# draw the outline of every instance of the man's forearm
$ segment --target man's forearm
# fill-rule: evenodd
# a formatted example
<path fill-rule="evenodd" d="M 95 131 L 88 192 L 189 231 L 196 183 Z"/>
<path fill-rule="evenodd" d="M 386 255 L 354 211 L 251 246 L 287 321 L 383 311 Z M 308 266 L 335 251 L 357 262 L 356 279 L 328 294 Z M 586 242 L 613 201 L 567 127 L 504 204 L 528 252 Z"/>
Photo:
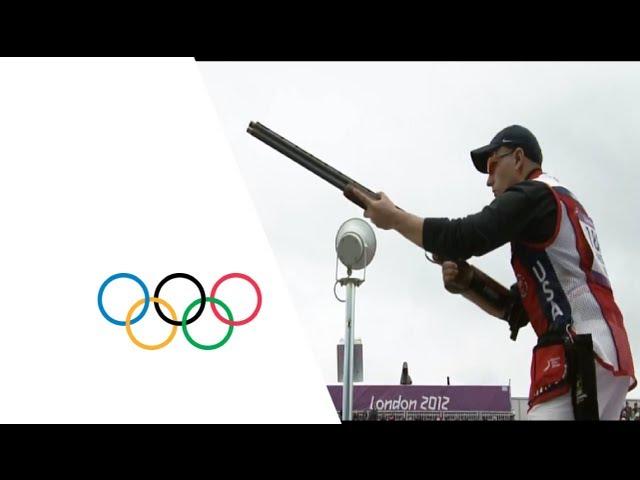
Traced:
<path fill-rule="evenodd" d="M 423 227 L 424 219 L 410 213 L 400 210 L 396 213 L 397 217 L 395 224 L 394 229 L 404 236 L 406 238 L 421 248 L 423 247 Z"/>

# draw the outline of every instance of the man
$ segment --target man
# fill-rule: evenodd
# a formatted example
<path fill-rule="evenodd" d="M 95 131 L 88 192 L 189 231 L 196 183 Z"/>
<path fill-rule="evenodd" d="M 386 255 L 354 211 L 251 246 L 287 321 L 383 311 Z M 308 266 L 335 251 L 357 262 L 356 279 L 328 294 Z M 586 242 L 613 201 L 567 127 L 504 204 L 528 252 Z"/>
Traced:
<path fill-rule="evenodd" d="M 621 313 L 615 302 L 592 220 L 575 196 L 555 179 L 541 170 L 542 152 L 536 137 L 525 127 L 513 125 L 499 132 L 488 145 L 472 151 L 471 158 L 476 169 L 488 175 L 487 182 L 496 199 L 479 212 L 461 219 L 422 218 L 397 208 L 383 192 L 378 201 L 349 186 L 344 195 L 357 197 L 366 205 L 365 216 L 381 229 L 392 229 L 440 259 L 445 287 L 451 292 L 461 294 L 491 314 L 509 322 L 514 340 L 520 326 L 530 323 L 539 337 L 532 358 L 529 419 L 618 419 L 628 391 L 636 386 L 631 352 Z M 471 256 L 480 256 L 507 243 L 511 243 L 512 257 L 511 262 L 517 281 L 509 291 L 465 262 Z"/>

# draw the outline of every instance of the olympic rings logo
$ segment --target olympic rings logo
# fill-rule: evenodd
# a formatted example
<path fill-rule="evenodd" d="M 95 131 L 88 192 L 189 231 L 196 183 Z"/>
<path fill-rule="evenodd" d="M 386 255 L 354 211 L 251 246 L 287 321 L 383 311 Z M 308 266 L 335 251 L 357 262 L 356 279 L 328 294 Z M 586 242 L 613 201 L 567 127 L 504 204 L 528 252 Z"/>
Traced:
<path fill-rule="evenodd" d="M 125 327 L 126 332 L 132 342 L 139 347 L 146 350 L 157 350 L 167 346 L 176 335 L 177 327 L 181 327 L 184 335 L 190 344 L 199 349 L 206 350 L 212 350 L 222 347 L 230 338 L 234 327 L 247 324 L 256 318 L 262 305 L 262 295 L 258 284 L 250 277 L 242 273 L 228 273 L 215 282 L 207 298 L 202 284 L 194 277 L 185 273 L 174 273 L 163 278 L 156 287 L 153 297 L 150 297 L 147 287 L 139 277 L 129 273 L 117 273 L 106 279 L 101 286 L 98 293 L 98 307 L 103 317 L 112 324 Z M 222 283 L 233 278 L 237 278 L 245 280 L 251 284 L 257 294 L 257 304 L 252 313 L 244 320 L 234 321 L 232 312 L 223 301 L 215 297 L 216 292 Z M 111 282 L 121 278 L 126 278 L 134 281 L 141 287 L 144 297 L 135 302 L 130 308 L 124 321 L 114 319 L 106 311 L 103 304 L 103 296 L 106 288 Z M 206 303 L 210 303 L 211 308 L 217 319 L 228 326 L 227 332 L 223 339 L 213 345 L 203 345 L 194 340 L 188 331 L 187 327 L 198 319 L 204 311 Z M 131 326 L 141 320 L 147 312 L 151 303 L 162 320 L 172 326 L 171 333 L 163 342 L 154 345 L 144 344 L 135 337 L 132 331 Z M 166 301 L 160 298 L 160 291 L 165 284 L 174 278 L 181 278 L 191 281 L 197 288 L 201 297 L 196 299 L 187 306 L 179 322 L 174 308 Z M 166 307 L 172 318 L 168 318 L 161 310 L 160 305 Z M 132 320 L 133 315 L 140 305 L 144 305 L 141 312 Z M 227 315 L 228 319 L 223 317 L 218 311 L 216 306 L 221 307 Z M 195 307 L 199 307 L 195 314 L 189 318 L 191 312 Z"/>

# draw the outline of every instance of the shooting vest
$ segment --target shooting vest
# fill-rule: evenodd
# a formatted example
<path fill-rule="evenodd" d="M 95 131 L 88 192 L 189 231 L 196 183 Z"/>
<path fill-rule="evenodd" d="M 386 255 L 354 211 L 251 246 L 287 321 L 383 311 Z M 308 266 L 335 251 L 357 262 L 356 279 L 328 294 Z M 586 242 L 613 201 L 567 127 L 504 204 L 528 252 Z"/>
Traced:
<path fill-rule="evenodd" d="M 572 335 L 589 333 L 592 337 L 594 354 L 598 362 L 617 376 L 630 376 L 630 390 L 636 386 L 633 363 L 630 348 L 621 313 L 615 302 L 593 222 L 578 200 L 553 177 L 538 171 L 530 179 L 545 183 L 553 194 L 557 205 L 556 227 L 553 235 L 547 242 L 538 244 L 512 241 L 512 266 L 516 275 L 523 304 L 533 328 L 539 338 L 539 343 L 534 349 L 531 371 L 532 380 L 529 398 L 529 406 L 552 399 L 569 391 L 569 386 L 566 380 L 566 364 L 562 344 L 544 341 L 544 339 L 568 333 Z"/>

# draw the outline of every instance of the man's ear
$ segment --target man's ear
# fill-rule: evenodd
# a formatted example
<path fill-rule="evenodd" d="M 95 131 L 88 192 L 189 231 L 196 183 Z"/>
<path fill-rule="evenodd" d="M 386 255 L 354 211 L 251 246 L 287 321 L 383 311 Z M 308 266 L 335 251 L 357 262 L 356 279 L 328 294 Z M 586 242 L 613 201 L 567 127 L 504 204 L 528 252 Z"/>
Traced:
<path fill-rule="evenodd" d="M 514 156 L 516 160 L 516 167 L 517 171 L 521 172 L 524 170 L 525 164 L 525 157 L 523 149 L 519 147 L 515 150 Z"/>

